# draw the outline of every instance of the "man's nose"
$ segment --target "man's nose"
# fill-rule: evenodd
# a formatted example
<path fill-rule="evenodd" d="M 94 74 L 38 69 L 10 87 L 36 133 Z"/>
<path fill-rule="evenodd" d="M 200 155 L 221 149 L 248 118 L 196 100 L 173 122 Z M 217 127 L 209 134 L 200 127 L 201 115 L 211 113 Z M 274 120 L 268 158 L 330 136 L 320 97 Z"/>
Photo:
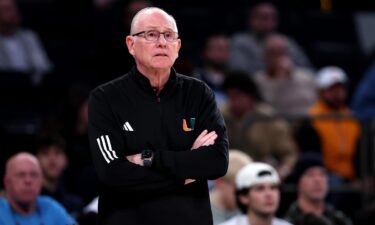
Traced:
<path fill-rule="evenodd" d="M 164 44 L 168 43 L 167 42 L 163 33 L 160 33 L 159 37 L 157 41 L 158 41 L 158 43 Z"/>
<path fill-rule="evenodd" d="M 32 181 L 32 177 L 30 176 L 25 176 L 24 181 L 26 184 L 30 184 Z"/>

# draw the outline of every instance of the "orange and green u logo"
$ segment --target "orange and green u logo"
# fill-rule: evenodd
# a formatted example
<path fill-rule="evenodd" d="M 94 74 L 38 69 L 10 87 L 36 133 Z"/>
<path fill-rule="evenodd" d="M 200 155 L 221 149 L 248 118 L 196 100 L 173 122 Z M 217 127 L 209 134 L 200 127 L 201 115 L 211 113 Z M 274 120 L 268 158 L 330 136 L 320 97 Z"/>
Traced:
<path fill-rule="evenodd" d="M 184 120 L 183 118 L 183 130 L 187 132 L 194 130 L 195 124 L 195 118 L 190 118 L 190 128 L 189 128 L 187 123 L 185 118 Z"/>

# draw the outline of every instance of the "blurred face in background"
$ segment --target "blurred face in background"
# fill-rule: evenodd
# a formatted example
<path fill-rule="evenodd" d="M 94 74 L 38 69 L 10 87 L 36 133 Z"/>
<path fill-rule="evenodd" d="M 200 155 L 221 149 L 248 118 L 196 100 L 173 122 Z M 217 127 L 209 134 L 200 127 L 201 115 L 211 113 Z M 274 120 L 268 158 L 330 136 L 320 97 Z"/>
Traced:
<path fill-rule="evenodd" d="M 328 190 L 328 176 L 325 169 L 321 167 L 317 166 L 316 166 L 308 169 L 307 169 L 301 177 L 298 183 L 298 190 L 299 196 L 306 199 L 310 201 L 324 201 L 326 195 Z"/>
<path fill-rule="evenodd" d="M 19 205 L 27 206 L 33 203 L 40 192 L 42 184 L 42 173 L 39 165 L 37 159 L 28 155 L 20 155 L 16 157 L 11 159 L 7 165 L 6 174 L 4 180 L 6 195 Z"/>
<path fill-rule="evenodd" d="M 229 88 L 226 92 L 228 99 L 229 109 L 232 114 L 238 118 L 242 118 L 246 114 L 250 112 L 254 109 L 256 103 L 254 98 L 249 94 L 239 89 L 233 88 Z"/>
<path fill-rule="evenodd" d="M 45 179 L 54 181 L 59 179 L 59 178 L 66 167 L 67 165 L 67 158 L 64 151 L 60 146 L 54 145 L 49 145 L 51 146 L 47 146 L 42 149 L 37 153 L 37 157 L 40 163 Z"/>
<path fill-rule="evenodd" d="M 204 53 L 204 56 L 205 60 L 208 65 L 218 69 L 225 69 L 227 65 L 229 57 L 230 43 L 229 38 L 223 35 L 216 35 L 218 36 L 214 36 L 210 37 L 207 41 L 206 46 Z"/>
<path fill-rule="evenodd" d="M 278 75 L 279 74 L 284 74 L 288 72 L 290 72 L 291 66 L 292 66 L 291 61 L 289 54 L 288 44 L 286 39 L 282 36 L 278 35 L 273 35 L 268 38 L 267 39 L 265 45 L 265 60 L 267 65 L 267 69 L 270 73 Z"/>
<path fill-rule="evenodd" d="M 240 200 L 243 204 L 248 206 L 248 212 L 263 216 L 270 216 L 274 215 L 279 205 L 280 197 L 280 193 L 278 185 L 270 182 L 265 182 L 263 183 L 257 184 L 251 187 L 247 195 L 240 196 Z"/>
<path fill-rule="evenodd" d="M 5 27 L 7 28 L 16 27 L 20 24 L 21 20 L 18 9 L 14 0 L 0 0 L 0 27 Z"/>
<path fill-rule="evenodd" d="M 274 5 L 273 5 L 269 3 L 263 3 L 256 5 L 251 11 L 251 13 L 249 19 L 249 24 L 250 28 L 255 34 L 260 36 L 264 36 L 276 30 L 278 25 L 278 15 L 277 10 Z"/>
<path fill-rule="evenodd" d="M 347 97 L 347 91 L 345 85 L 341 83 L 338 83 L 334 85 L 325 89 L 319 91 L 319 95 L 322 100 L 333 109 L 338 109 L 341 107 L 345 106 Z"/>

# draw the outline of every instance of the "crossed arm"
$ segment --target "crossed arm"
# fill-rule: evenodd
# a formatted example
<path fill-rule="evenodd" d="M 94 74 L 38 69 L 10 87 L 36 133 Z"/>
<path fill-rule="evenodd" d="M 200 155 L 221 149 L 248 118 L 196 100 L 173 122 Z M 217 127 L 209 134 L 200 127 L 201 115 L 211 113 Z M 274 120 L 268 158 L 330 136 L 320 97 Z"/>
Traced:
<path fill-rule="evenodd" d="M 214 144 L 216 139 L 218 136 L 215 131 L 208 132 L 206 128 L 196 139 L 194 142 L 192 148 L 191 146 L 191 150 L 193 150 L 197 149 L 202 146 L 209 146 Z M 143 161 L 141 158 L 141 154 L 140 153 L 132 155 L 126 157 L 129 162 L 142 166 L 144 166 Z M 194 179 L 186 179 L 185 181 L 185 185 L 195 181 Z"/>

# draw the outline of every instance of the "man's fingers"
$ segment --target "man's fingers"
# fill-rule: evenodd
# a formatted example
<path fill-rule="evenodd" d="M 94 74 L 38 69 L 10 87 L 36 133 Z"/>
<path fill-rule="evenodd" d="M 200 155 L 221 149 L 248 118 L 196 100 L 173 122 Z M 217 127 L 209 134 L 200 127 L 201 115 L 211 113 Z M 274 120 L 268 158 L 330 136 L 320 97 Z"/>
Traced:
<path fill-rule="evenodd" d="M 202 132 L 201 133 L 196 139 L 197 140 L 198 140 L 206 135 L 208 131 L 206 130 L 208 129 L 206 129 Z"/>
<path fill-rule="evenodd" d="M 213 145 L 214 144 L 216 139 L 217 139 L 218 135 L 216 134 L 212 136 L 203 143 L 202 146 L 206 146 Z"/>
<path fill-rule="evenodd" d="M 189 184 L 195 181 L 194 179 L 186 179 L 185 181 L 185 185 Z"/>
<path fill-rule="evenodd" d="M 217 134 L 215 133 L 217 132 L 213 131 L 204 136 L 199 140 L 201 144 L 205 143 L 208 139 L 209 140 Z"/>
<path fill-rule="evenodd" d="M 196 149 L 202 146 L 206 146 L 214 144 L 215 139 L 216 141 L 217 135 L 215 131 L 211 131 L 210 133 L 205 129 L 196 139 L 192 147 L 192 151 L 194 149 Z"/>

